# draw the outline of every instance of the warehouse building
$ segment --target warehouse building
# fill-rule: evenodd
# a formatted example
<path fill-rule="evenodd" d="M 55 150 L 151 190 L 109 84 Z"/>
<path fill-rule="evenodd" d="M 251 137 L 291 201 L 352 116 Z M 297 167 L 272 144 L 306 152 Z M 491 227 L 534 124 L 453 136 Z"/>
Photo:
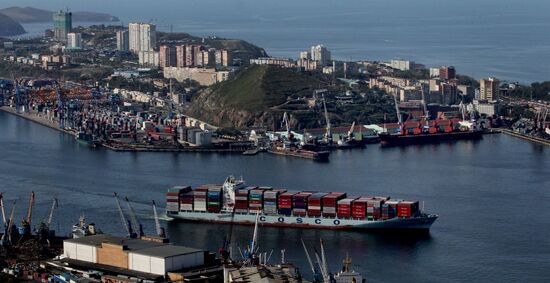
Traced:
<path fill-rule="evenodd" d="M 117 237 L 102 234 L 73 239 L 64 240 L 64 255 L 67 259 L 91 264 L 95 267 L 102 266 L 141 273 L 165 276 L 167 272 L 203 266 L 205 263 L 205 251 L 191 248 L 138 239 L 132 239 Z"/>

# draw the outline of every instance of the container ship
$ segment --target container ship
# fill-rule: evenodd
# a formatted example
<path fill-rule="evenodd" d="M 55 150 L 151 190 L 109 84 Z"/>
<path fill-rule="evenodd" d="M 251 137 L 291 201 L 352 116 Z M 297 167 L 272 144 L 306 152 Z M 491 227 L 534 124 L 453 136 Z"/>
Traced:
<path fill-rule="evenodd" d="M 350 196 L 342 192 L 331 192 L 327 193 L 306 191 L 296 192 L 269 187 L 247 186 L 243 180 L 238 180 L 229 176 L 222 185 L 203 185 L 196 188 L 189 186 L 178 186 L 169 189 L 167 193 L 166 213 L 169 218 L 178 219 L 187 221 L 253 225 L 258 217 L 259 223 L 268 226 L 328 229 L 368 229 L 372 230 L 399 229 L 428 230 L 438 217 L 437 215 L 424 213 L 420 208 L 418 201 L 395 200 L 385 197 Z"/>

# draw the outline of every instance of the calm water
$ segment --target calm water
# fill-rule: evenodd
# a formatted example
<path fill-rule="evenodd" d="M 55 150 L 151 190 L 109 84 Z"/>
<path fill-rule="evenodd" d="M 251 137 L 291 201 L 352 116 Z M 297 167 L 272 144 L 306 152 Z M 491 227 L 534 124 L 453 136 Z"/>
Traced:
<path fill-rule="evenodd" d="M 270 55 L 279 56 L 298 57 L 298 52 L 316 44 L 325 44 L 333 53 L 334 57 L 344 60 L 351 59 L 387 60 L 397 58 L 409 59 L 432 66 L 445 64 L 457 66 L 458 72 L 480 78 L 492 75 L 507 80 L 525 82 L 550 80 L 550 33 L 550 0 L 461 0 L 343 0 L 339 1 L 299 0 L 258 1 L 254 0 L 238 0 L 232 1 L 210 0 L 193 1 L 165 0 L 159 2 L 147 0 L 96 0 L 92 1 L 76 0 L 2 0 L 0 6 L 27 5 L 51 10 L 68 7 L 74 11 L 83 10 L 104 12 L 116 15 L 125 23 L 132 21 L 154 22 L 160 30 L 182 31 L 202 36 L 215 35 L 233 38 L 242 38 L 265 48 Z M 37 30 L 34 26 L 25 27 L 31 30 Z"/>
<path fill-rule="evenodd" d="M 82 214 L 95 223 L 105 232 L 122 235 L 123 231 L 112 195 L 114 191 L 137 202 L 135 207 L 149 234 L 155 229 L 149 202 L 154 199 L 162 205 L 165 188 L 178 184 L 199 184 L 221 182 L 227 174 L 242 175 L 251 184 L 278 186 L 296 190 L 345 191 L 353 194 L 382 195 L 423 200 L 427 211 L 441 215 L 427 236 L 386 235 L 357 232 L 264 228 L 260 229 L 260 244 L 265 251 L 275 250 L 271 261 L 279 261 L 279 249 L 287 249 L 287 259 L 299 264 L 306 273 L 307 264 L 298 239 L 314 244 L 320 238 L 324 238 L 332 270 L 340 269 L 340 260 L 349 252 L 359 270 L 372 282 L 402 282 L 405 277 L 407 281 L 430 282 L 454 281 L 531 282 L 548 282 L 550 278 L 550 233 L 548 204 L 550 200 L 550 149 L 504 135 L 485 136 L 482 141 L 406 148 L 382 149 L 373 144 L 364 150 L 335 152 L 328 163 L 266 155 L 251 157 L 218 154 L 120 153 L 78 146 L 70 137 L 5 113 L 0 113 L 0 189 L 8 200 L 18 199 L 17 219 L 21 219 L 26 208 L 29 191 L 34 190 L 37 195 L 34 222 L 45 218 L 53 195 L 61 200 L 55 219 L 58 232 L 68 233 L 70 225 Z M 218 250 L 228 229 L 226 225 L 191 224 L 167 222 L 168 232 L 174 242 L 211 250 Z M 235 226 L 234 237 L 237 244 L 244 247 L 251 237 L 252 227 Z"/>

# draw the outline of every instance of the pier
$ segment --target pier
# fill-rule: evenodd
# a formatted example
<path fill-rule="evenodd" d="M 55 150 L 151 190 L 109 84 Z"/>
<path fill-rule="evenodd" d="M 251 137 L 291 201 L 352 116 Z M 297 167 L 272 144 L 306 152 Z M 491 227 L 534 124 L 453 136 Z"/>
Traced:
<path fill-rule="evenodd" d="M 548 146 L 550 146 L 550 140 L 545 139 L 537 137 L 529 136 L 523 134 L 507 129 L 501 129 L 501 132 L 509 135 L 512 136 L 522 139 L 536 143 Z"/>

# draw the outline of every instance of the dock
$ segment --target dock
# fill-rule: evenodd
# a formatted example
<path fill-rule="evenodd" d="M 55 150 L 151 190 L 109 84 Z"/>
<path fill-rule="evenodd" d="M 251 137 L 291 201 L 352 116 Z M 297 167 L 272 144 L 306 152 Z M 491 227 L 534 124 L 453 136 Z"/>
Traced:
<path fill-rule="evenodd" d="M 512 130 L 506 129 L 501 129 L 501 132 L 511 136 L 515 137 L 543 145 L 550 146 L 550 140 L 537 137 L 530 136 L 519 133 Z"/>

